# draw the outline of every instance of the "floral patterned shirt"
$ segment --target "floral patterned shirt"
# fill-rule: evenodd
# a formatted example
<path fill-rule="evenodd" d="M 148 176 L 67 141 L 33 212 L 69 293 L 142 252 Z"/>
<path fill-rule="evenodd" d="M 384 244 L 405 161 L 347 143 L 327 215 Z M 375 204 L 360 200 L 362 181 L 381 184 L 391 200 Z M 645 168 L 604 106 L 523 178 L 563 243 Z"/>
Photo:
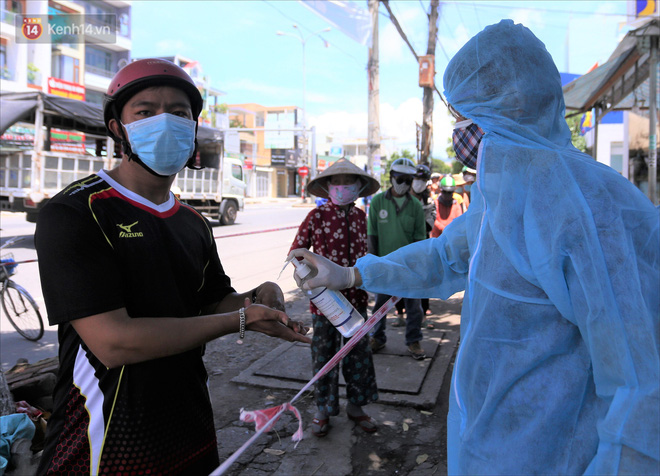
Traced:
<path fill-rule="evenodd" d="M 301 248 L 312 249 L 315 253 L 325 257 L 338 264 L 345 267 L 354 266 L 357 259 L 367 254 L 367 233 L 366 214 L 359 208 L 352 206 L 346 211 L 329 201 L 310 212 L 300 226 L 290 250 Z M 341 291 L 356 309 L 363 310 L 367 308 L 368 300 L 368 294 L 362 290 L 355 287 Z M 313 314 L 321 316 L 321 312 L 310 302 L 310 309 Z"/>

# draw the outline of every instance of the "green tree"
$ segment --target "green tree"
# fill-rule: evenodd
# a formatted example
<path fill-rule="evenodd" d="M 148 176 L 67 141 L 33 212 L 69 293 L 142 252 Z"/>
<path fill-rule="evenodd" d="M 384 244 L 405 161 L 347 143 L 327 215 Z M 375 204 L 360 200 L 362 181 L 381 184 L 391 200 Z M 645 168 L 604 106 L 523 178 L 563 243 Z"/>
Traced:
<path fill-rule="evenodd" d="M 389 177 L 390 170 L 392 163 L 396 160 L 400 158 L 407 158 L 413 161 L 413 163 L 417 163 L 414 155 L 411 151 L 407 149 L 402 150 L 393 152 L 390 157 L 385 159 L 381 166 L 381 176 L 376 178 L 380 180 L 381 185 L 381 189 L 388 188 L 390 184 Z"/>
<path fill-rule="evenodd" d="M 389 173 L 392 163 L 396 160 L 400 158 L 405 158 L 409 159 L 415 163 L 416 163 L 415 157 L 411 151 L 407 149 L 404 149 L 400 151 L 395 151 L 386 161 L 381 170 L 383 170 L 383 174 L 389 176 Z"/>
<path fill-rule="evenodd" d="M 450 173 L 451 171 L 451 166 L 444 161 L 440 159 L 435 158 L 431 158 L 431 167 L 432 172 L 436 172 L 442 174 Z"/>
<path fill-rule="evenodd" d="M 445 150 L 448 158 L 455 158 L 456 156 L 453 146 L 453 142 L 451 137 L 449 137 L 446 142 L 447 143 L 446 148 Z"/>
<path fill-rule="evenodd" d="M 576 116 L 566 117 L 566 121 L 571 131 L 571 140 L 573 145 L 579 150 L 586 153 L 586 142 L 585 137 L 581 135 L 580 126 L 582 115 L 574 115 Z"/>
<path fill-rule="evenodd" d="M 451 165 L 451 173 L 454 174 L 458 174 L 462 172 L 464 165 L 460 162 L 456 160 L 454 160 Z"/>
<path fill-rule="evenodd" d="M 242 128 L 246 126 L 238 119 L 234 118 L 233 118 L 230 121 L 229 127 L 232 128 Z"/>

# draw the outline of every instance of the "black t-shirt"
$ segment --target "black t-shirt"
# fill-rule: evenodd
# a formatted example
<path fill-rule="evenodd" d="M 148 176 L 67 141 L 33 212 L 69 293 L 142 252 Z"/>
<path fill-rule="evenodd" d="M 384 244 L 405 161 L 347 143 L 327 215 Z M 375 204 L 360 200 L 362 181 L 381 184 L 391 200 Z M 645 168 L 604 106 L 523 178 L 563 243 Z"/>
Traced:
<path fill-rule="evenodd" d="M 221 265 L 210 225 L 198 212 L 171 197 L 167 203 L 156 205 L 124 188 L 102 171 L 72 184 L 47 203 L 39 215 L 35 237 L 43 293 L 51 325 L 58 324 L 60 372 L 54 394 L 54 411 L 49 421 L 47 439 L 38 473 L 97 474 L 162 474 L 166 473 L 207 474 L 218 465 L 215 432 L 201 347 L 181 354 L 111 369 L 106 368 L 83 343 L 69 321 L 125 307 L 130 317 L 190 317 L 200 315 L 204 306 L 220 301 L 234 290 Z"/>

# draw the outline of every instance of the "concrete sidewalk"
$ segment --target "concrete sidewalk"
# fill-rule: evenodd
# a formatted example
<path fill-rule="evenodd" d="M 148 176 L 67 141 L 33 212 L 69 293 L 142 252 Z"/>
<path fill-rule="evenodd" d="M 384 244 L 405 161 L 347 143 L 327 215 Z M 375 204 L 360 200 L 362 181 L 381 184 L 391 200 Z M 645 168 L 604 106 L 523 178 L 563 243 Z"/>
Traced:
<path fill-rule="evenodd" d="M 425 360 L 418 361 L 411 358 L 405 344 L 405 327 L 393 327 L 389 321 L 387 329 L 387 346 L 373 356 L 378 384 L 380 402 L 428 409 L 435 406 L 444 375 L 458 342 L 459 331 L 452 319 L 433 319 L 434 329 L 424 329 L 423 347 L 427 355 Z M 299 391 L 312 377 L 310 345 L 298 343 L 284 343 L 260 359 L 231 381 L 235 383 Z M 446 310 L 454 316 L 460 312 L 460 304 L 450 303 Z M 340 375 L 340 384 L 343 390 L 345 386 L 344 377 Z M 287 365 L 278 365 L 286 359 Z M 339 396 L 346 397 L 343 391 Z"/>
<path fill-rule="evenodd" d="M 422 344 L 428 356 L 423 362 L 410 358 L 404 343 L 405 328 L 392 328 L 393 314 L 389 315 L 387 347 L 374 356 L 380 400 L 364 408 L 379 424 L 378 433 L 366 434 L 345 417 L 345 388 L 340 389 L 341 414 L 331 418 L 331 429 L 326 437 L 319 438 L 312 436 L 310 427 L 315 407 L 312 391 L 293 404 L 300 410 L 303 420 L 304 438 L 296 447 L 289 437 L 298 429 L 297 419 L 288 413 L 283 415 L 273 431 L 260 437 L 232 466 L 226 474 L 239 475 L 279 474 L 284 475 L 423 474 L 446 475 L 446 425 L 447 397 L 453 359 L 458 345 L 462 292 L 445 301 L 431 299 L 433 329 L 425 329 Z M 239 370 L 223 388 L 225 393 L 233 387 L 240 390 L 247 411 L 280 404 L 290 400 L 312 376 L 310 345 L 281 343 Z M 234 421 L 218 431 L 220 457 L 223 462 L 254 434 L 254 424 Z M 301 296 L 287 296 L 287 313 L 293 318 L 309 322 L 308 301 Z M 267 395 L 266 400 L 269 404 L 255 407 L 247 396 L 256 394 Z M 215 397 L 214 408 L 219 405 Z"/>

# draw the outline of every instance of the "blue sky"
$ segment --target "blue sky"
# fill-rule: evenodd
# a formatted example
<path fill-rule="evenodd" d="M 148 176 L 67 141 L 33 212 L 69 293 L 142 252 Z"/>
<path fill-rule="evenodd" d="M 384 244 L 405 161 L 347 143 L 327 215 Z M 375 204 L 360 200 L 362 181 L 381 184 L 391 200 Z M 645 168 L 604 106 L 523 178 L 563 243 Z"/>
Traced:
<path fill-rule="evenodd" d="M 317 140 L 322 141 L 329 133 L 338 138 L 365 138 L 367 129 L 367 49 L 336 29 L 320 34 L 329 45 L 312 34 L 331 25 L 296 0 L 252 0 L 158 1 L 135 0 L 132 11 L 132 53 L 134 57 L 182 55 L 198 61 L 214 87 L 228 93 L 221 99 L 228 103 L 253 102 L 269 106 L 292 105 L 302 106 L 302 49 L 300 40 L 287 36 L 277 36 L 277 31 L 298 35 L 292 25 L 296 23 L 306 38 L 306 99 L 308 122 L 317 126 Z M 627 1 L 499 1 L 480 1 L 441 2 L 438 42 L 436 50 L 436 83 L 442 92 L 442 76 L 448 61 L 466 41 L 486 26 L 508 17 L 529 27 L 545 44 L 561 72 L 584 74 L 596 63 L 603 64 L 629 29 L 626 24 Z M 422 122 L 422 90 L 418 85 L 418 67 L 416 61 L 388 18 L 386 8 L 381 5 L 379 18 L 380 54 L 380 118 L 383 141 L 388 150 L 415 147 L 415 121 Z M 429 0 L 391 0 L 389 4 L 418 54 L 426 54 Z M 436 97 L 434 120 L 434 157 L 443 158 L 451 127 L 443 105 Z M 367 9 L 367 0 L 353 2 L 356 6 Z"/>

